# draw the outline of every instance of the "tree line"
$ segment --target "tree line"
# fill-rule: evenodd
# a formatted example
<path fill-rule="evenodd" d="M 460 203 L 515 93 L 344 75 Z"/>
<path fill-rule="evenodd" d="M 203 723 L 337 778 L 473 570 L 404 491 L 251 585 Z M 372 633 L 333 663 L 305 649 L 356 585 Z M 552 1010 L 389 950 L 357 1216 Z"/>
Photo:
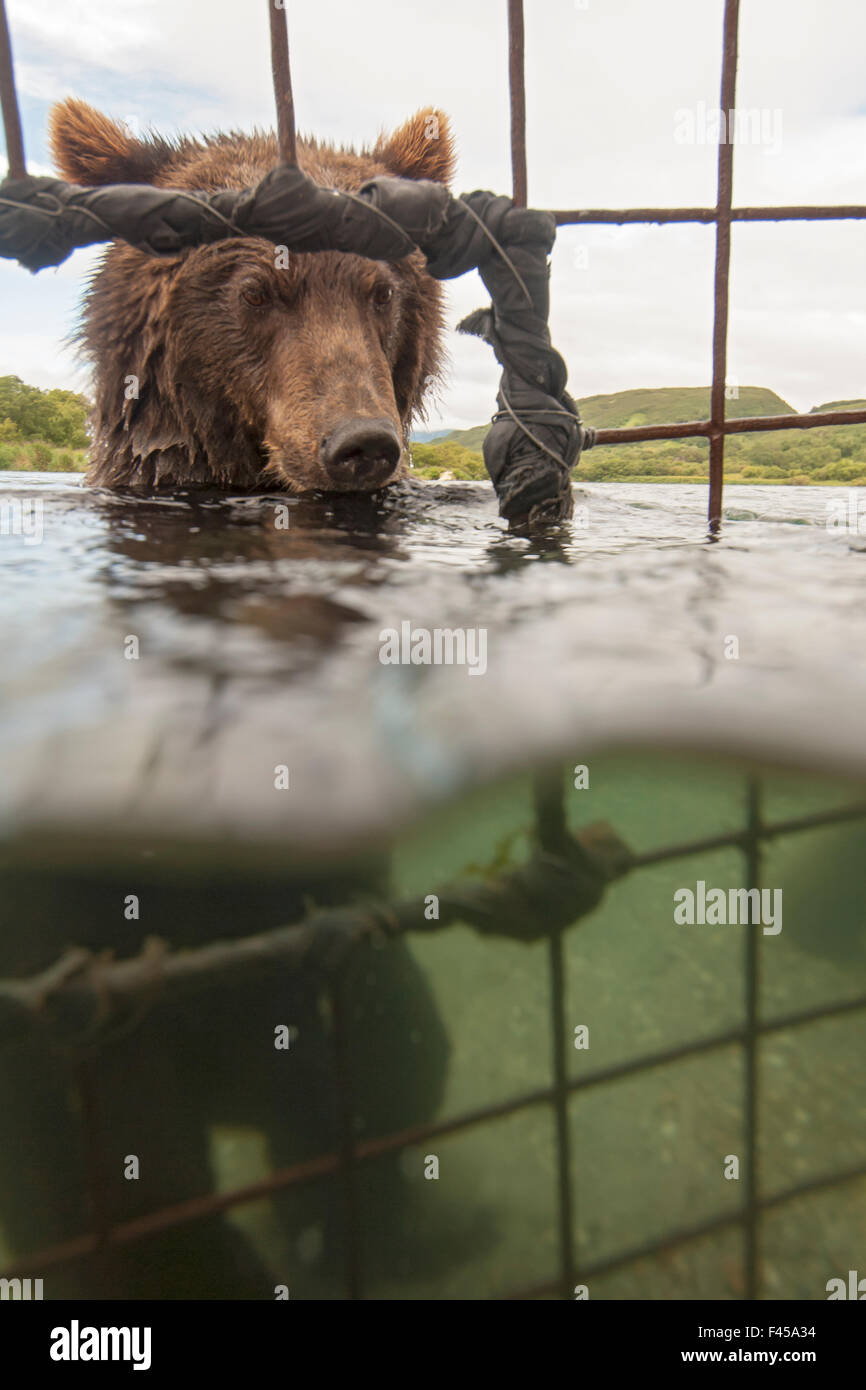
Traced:
<path fill-rule="evenodd" d="M 56 448 L 82 449 L 88 446 L 86 423 L 91 405 L 85 396 L 65 389 L 44 390 L 25 384 L 17 375 L 0 376 L 0 442 L 39 441 Z"/>

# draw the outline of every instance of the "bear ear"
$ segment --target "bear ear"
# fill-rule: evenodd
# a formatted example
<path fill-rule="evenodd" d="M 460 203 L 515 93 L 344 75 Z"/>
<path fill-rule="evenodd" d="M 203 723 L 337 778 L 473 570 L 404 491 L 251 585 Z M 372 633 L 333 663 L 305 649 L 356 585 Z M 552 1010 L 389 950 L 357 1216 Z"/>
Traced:
<path fill-rule="evenodd" d="M 453 177 L 455 162 L 454 143 L 447 115 L 433 107 L 426 107 L 419 111 L 389 136 L 381 137 L 374 151 L 375 157 L 385 164 L 390 173 L 400 177 L 433 180 L 448 185 Z"/>
<path fill-rule="evenodd" d="M 149 183 L 177 151 L 170 143 L 159 138 L 139 140 L 124 127 L 81 100 L 69 98 L 54 106 L 49 117 L 49 142 L 54 161 L 63 178 L 70 182 L 86 185 L 102 185 L 114 183 Z"/>

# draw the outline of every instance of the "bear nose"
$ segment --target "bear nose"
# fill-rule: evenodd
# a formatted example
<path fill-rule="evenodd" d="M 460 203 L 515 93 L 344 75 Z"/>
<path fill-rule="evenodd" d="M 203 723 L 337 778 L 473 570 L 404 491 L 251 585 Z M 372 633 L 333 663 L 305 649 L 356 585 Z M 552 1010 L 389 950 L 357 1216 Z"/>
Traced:
<path fill-rule="evenodd" d="M 320 452 L 322 463 L 330 479 L 343 490 L 371 490 L 383 485 L 390 478 L 400 459 L 402 448 L 396 428 L 386 419 L 358 418 L 345 419 L 322 441 Z"/>

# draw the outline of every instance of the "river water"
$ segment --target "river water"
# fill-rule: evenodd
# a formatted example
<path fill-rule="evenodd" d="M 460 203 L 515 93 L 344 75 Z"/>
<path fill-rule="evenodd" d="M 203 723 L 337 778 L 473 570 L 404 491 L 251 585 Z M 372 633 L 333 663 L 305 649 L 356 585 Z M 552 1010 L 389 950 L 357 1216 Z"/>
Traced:
<path fill-rule="evenodd" d="M 334 839 L 403 819 L 431 800 L 547 753 L 633 741 L 729 750 L 858 776 L 866 767 L 861 715 L 866 675 L 866 607 L 862 600 L 866 535 L 827 526 L 830 506 L 847 507 L 848 489 L 731 487 L 720 540 L 706 539 L 704 488 L 596 484 L 576 489 L 576 524 L 545 539 L 509 535 L 486 484 L 411 485 L 376 504 L 290 499 L 277 518 L 280 499 L 131 500 L 87 489 L 78 476 L 0 473 L 2 587 L 0 601 L 7 705 L 0 740 L 5 775 L 0 814 L 24 816 L 36 795 L 38 817 L 133 814 L 140 819 L 263 834 L 273 817 L 262 769 L 285 763 L 296 788 L 280 832 Z M 382 664 L 383 631 L 485 630 L 486 671 L 470 677 L 467 666 Z M 39 515 L 40 540 L 26 534 L 29 503 Z"/>

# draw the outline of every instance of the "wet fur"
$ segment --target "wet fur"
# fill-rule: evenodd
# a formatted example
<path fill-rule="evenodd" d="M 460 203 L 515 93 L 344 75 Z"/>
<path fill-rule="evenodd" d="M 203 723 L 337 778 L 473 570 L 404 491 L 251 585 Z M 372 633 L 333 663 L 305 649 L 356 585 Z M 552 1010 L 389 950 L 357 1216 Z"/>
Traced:
<path fill-rule="evenodd" d="M 89 287 L 79 339 L 94 369 L 94 433 L 89 480 L 94 484 L 146 492 L 192 487 L 250 490 L 277 486 L 296 493 L 329 487 L 317 460 L 320 438 L 336 419 L 351 413 L 392 419 L 405 438 L 442 366 L 441 288 L 425 271 L 421 253 L 391 265 L 333 252 L 291 256 L 289 270 L 274 269 L 274 247 L 260 239 L 237 239 L 166 258 L 150 257 L 118 242 L 109 248 Z M 218 134 L 204 139 L 139 139 L 85 103 L 70 99 L 53 108 L 50 135 L 56 165 L 65 179 L 87 185 L 123 182 L 208 190 L 254 186 L 278 161 L 276 138 L 268 132 Z M 299 165 L 320 184 L 353 190 L 378 173 L 449 181 L 455 159 L 446 117 L 427 108 L 369 150 L 339 149 L 310 138 L 298 141 Z M 267 290 L 268 313 L 250 316 L 238 290 L 251 276 Z M 394 297 L 387 322 L 372 303 L 385 285 Z"/>

